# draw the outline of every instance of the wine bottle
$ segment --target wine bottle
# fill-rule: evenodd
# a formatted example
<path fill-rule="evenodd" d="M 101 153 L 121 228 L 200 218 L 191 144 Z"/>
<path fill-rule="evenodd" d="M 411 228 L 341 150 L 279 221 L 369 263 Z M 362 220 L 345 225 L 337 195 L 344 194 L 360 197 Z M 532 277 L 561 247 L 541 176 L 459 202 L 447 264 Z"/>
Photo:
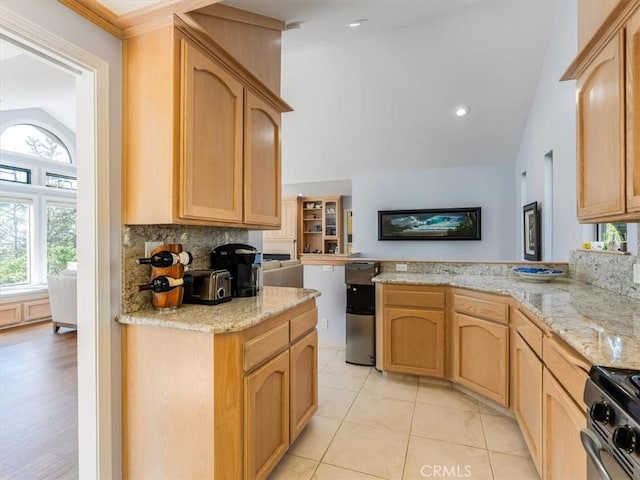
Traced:
<path fill-rule="evenodd" d="M 149 283 L 148 284 L 138 285 L 138 292 L 149 290 L 151 290 L 156 293 L 168 292 L 169 291 L 184 284 L 184 278 L 175 278 L 164 276 L 158 276 Z"/>
<path fill-rule="evenodd" d="M 165 268 L 179 263 L 183 265 L 188 265 L 192 263 L 193 258 L 190 252 L 182 252 L 178 254 L 167 251 L 161 251 L 147 258 L 141 258 L 136 261 L 137 265 L 150 264 L 154 267 L 161 268 Z"/>

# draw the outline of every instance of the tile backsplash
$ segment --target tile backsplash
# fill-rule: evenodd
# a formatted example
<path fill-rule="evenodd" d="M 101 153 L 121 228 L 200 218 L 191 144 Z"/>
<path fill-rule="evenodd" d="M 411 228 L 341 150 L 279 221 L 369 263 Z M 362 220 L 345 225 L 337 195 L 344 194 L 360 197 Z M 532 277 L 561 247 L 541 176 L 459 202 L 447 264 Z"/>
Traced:
<path fill-rule="evenodd" d="M 217 246 L 229 243 L 248 243 L 248 231 L 243 229 L 212 227 L 170 225 L 123 225 L 122 236 L 122 313 L 129 313 L 151 307 L 151 292 L 136 292 L 136 285 L 148 283 L 151 267 L 147 265 L 136 265 L 136 259 L 144 257 L 144 246 L 146 241 L 161 241 L 167 244 L 177 243 L 182 244 L 183 250 L 191 252 L 193 256 L 193 269 L 209 269 L 209 253 Z"/>

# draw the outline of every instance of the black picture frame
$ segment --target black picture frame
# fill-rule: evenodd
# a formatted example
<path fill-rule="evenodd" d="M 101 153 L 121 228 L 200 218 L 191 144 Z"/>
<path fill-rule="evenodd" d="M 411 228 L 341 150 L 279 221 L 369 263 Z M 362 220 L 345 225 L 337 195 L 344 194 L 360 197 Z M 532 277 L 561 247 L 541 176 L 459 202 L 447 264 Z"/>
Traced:
<path fill-rule="evenodd" d="M 378 211 L 378 241 L 393 240 L 481 240 L 481 207 L 468 207 L 466 208 L 418 209 L 404 210 L 388 210 Z"/>
<path fill-rule="evenodd" d="M 540 210 L 539 210 L 537 202 L 533 202 L 523 206 L 523 250 L 525 260 L 537 261 L 541 260 Z"/>

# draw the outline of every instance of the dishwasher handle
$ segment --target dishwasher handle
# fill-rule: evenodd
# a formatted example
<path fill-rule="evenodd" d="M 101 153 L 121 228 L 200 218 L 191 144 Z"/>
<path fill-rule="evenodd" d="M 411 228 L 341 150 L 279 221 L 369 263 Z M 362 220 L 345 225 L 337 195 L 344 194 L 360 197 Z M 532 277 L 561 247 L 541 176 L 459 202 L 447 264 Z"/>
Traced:
<path fill-rule="evenodd" d="M 588 457 L 593 464 L 603 480 L 612 480 L 612 478 L 607 471 L 601 457 L 600 453 L 603 449 L 599 439 L 594 433 L 587 429 L 582 429 L 580 433 L 580 438 Z"/>

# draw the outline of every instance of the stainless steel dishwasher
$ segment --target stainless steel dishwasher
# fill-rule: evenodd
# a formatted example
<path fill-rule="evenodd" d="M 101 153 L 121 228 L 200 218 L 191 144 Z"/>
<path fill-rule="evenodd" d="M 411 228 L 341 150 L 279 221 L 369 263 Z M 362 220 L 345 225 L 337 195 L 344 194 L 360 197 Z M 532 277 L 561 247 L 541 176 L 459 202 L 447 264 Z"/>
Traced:
<path fill-rule="evenodd" d="M 371 279 L 379 273 L 379 262 L 352 262 L 345 264 L 346 302 L 346 363 L 370 366 L 375 365 L 375 286 Z"/>

